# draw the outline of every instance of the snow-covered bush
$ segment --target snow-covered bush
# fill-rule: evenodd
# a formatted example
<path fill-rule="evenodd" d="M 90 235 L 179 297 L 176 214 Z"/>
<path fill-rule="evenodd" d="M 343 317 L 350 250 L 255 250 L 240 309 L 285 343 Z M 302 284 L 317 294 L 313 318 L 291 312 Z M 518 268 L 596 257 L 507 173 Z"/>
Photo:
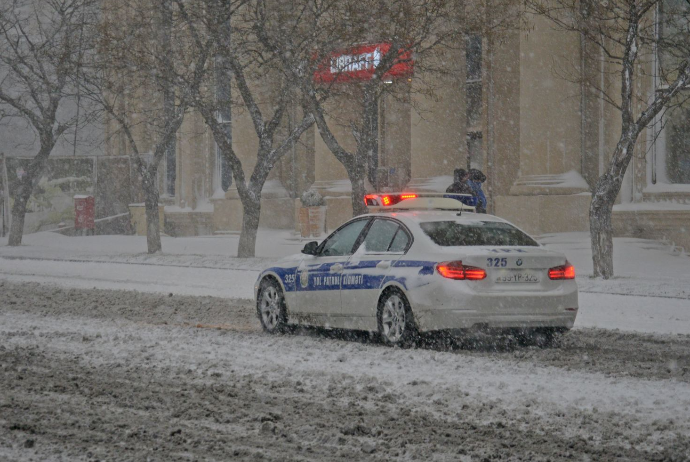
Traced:
<path fill-rule="evenodd" d="M 302 206 L 307 207 L 312 207 L 323 206 L 325 205 L 325 201 L 322 195 L 318 191 L 313 189 L 309 189 L 302 194 L 301 199 Z"/>

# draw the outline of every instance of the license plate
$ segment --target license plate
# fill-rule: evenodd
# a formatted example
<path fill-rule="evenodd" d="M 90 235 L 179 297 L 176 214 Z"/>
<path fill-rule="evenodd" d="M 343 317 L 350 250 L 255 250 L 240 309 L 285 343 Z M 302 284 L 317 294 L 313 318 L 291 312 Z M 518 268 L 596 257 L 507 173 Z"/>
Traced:
<path fill-rule="evenodd" d="M 538 273 L 526 271 L 505 271 L 497 275 L 494 279 L 496 283 L 540 283 L 540 276 Z"/>

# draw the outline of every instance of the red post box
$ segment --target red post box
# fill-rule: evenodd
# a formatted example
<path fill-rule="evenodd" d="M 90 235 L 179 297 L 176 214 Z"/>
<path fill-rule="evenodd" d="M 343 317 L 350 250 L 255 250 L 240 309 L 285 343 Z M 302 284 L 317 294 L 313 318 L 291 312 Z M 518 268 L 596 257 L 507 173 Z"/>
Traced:
<path fill-rule="evenodd" d="M 95 200 L 93 196 L 77 195 L 74 196 L 75 212 L 75 229 L 90 230 L 95 230 Z"/>

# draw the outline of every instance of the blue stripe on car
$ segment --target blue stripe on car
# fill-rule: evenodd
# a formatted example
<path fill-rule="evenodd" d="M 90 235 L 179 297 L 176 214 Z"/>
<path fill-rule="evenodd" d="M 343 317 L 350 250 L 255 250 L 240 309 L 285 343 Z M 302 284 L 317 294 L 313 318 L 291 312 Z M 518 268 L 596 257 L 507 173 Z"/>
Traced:
<path fill-rule="evenodd" d="M 266 274 L 271 273 L 275 273 L 282 281 L 284 287 L 286 292 L 292 292 L 296 290 L 295 275 L 297 267 L 285 268 L 277 267 L 273 267 L 275 268 L 270 268 L 262 272 L 259 277 L 259 280 L 262 280 Z"/>
<path fill-rule="evenodd" d="M 275 273 L 282 281 L 286 292 L 303 291 L 340 290 L 342 285 L 342 290 L 376 289 L 392 281 L 400 283 L 404 288 L 408 289 L 407 276 L 395 276 L 394 268 L 420 268 L 417 274 L 421 276 L 433 275 L 435 266 L 437 262 L 409 260 L 399 260 L 392 263 L 392 274 L 357 274 L 357 270 L 375 268 L 382 260 L 367 260 L 353 264 L 347 264 L 344 268 L 347 274 L 330 274 L 329 269 L 335 263 L 327 263 L 310 266 L 301 271 L 296 267 L 283 268 L 279 267 L 270 268 L 260 273 L 259 280 L 263 279 L 267 273 Z M 301 275 L 304 270 L 309 271 L 307 284 L 304 288 L 301 283 Z M 420 281 L 422 286 L 427 282 Z"/>

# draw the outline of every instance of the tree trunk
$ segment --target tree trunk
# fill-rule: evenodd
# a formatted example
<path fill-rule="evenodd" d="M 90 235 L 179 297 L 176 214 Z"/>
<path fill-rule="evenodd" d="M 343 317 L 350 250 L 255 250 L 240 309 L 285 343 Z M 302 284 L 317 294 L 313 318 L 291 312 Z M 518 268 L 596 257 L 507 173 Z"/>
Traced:
<path fill-rule="evenodd" d="M 353 217 L 369 213 L 364 201 L 364 197 L 366 193 L 365 186 L 365 169 L 362 165 L 357 165 L 352 168 L 348 169 L 348 176 L 351 182 L 352 188 L 352 194 L 351 196 L 353 212 Z"/>
<path fill-rule="evenodd" d="M 239 241 L 238 250 L 238 257 L 243 258 L 255 257 L 255 249 L 261 209 L 261 204 L 260 197 L 253 193 L 251 197 L 246 197 L 242 199 L 243 211 L 243 217 L 242 228 Z"/>
<path fill-rule="evenodd" d="M 145 195 L 145 209 L 147 228 L 147 250 L 149 254 L 156 253 L 162 251 L 162 246 L 160 234 L 159 198 L 159 194 L 155 182 L 155 173 L 149 173 L 145 177 L 142 183 Z"/>
<path fill-rule="evenodd" d="M 12 220 L 8 242 L 8 246 L 18 246 L 22 244 L 26 207 L 35 186 L 42 175 L 46 161 L 55 143 L 52 134 L 47 135 L 44 133 L 41 138 L 41 148 L 36 156 L 29 165 L 17 191 L 14 204 L 12 208 Z"/>
<path fill-rule="evenodd" d="M 593 270 L 594 277 L 601 277 L 608 280 L 614 276 L 613 261 L 613 245 L 612 212 L 613 206 L 621 188 L 625 172 L 632 157 L 636 135 L 623 135 L 617 146 L 611 161 L 608 171 L 598 179 L 592 199 L 589 215 L 590 223 L 590 232 L 592 248 Z"/>
<path fill-rule="evenodd" d="M 595 277 L 602 277 L 607 280 L 613 277 L 613 250 L 612 213 L 613 201 L 609 200 L 612 184 L 606 175 L 598 179 L 596 192 L 592 199 L 589 215 L 590 221 L 590 232 L 593 263 L 593 273 Z"/>
<path fill-rule="evenodd" d="M 20 246 L 22 242 L 26 211 L 26 207 L 32 191 L 31 185 L 34 183 L 29 178 L 25 177 L 22 181 L 22 184 L 19 188 L 12 209 L 12 218 L 8 243 L 9 246 Z"/>
<path fill-rule="evenodd" d="M 7 170 L 7 160 L 4 154 L 0 153 L 0 160 L 2 163 L 0 171 L 0 179 L 3 185 L 3 189 L 2 193 L 3 197 L 3 209 L 2 224 L 3 228 L 1 233 L 3 237 L 9 232 L 9 227 L 11 224 L 11 216 L 9 192 L 9 188 Z"/>

